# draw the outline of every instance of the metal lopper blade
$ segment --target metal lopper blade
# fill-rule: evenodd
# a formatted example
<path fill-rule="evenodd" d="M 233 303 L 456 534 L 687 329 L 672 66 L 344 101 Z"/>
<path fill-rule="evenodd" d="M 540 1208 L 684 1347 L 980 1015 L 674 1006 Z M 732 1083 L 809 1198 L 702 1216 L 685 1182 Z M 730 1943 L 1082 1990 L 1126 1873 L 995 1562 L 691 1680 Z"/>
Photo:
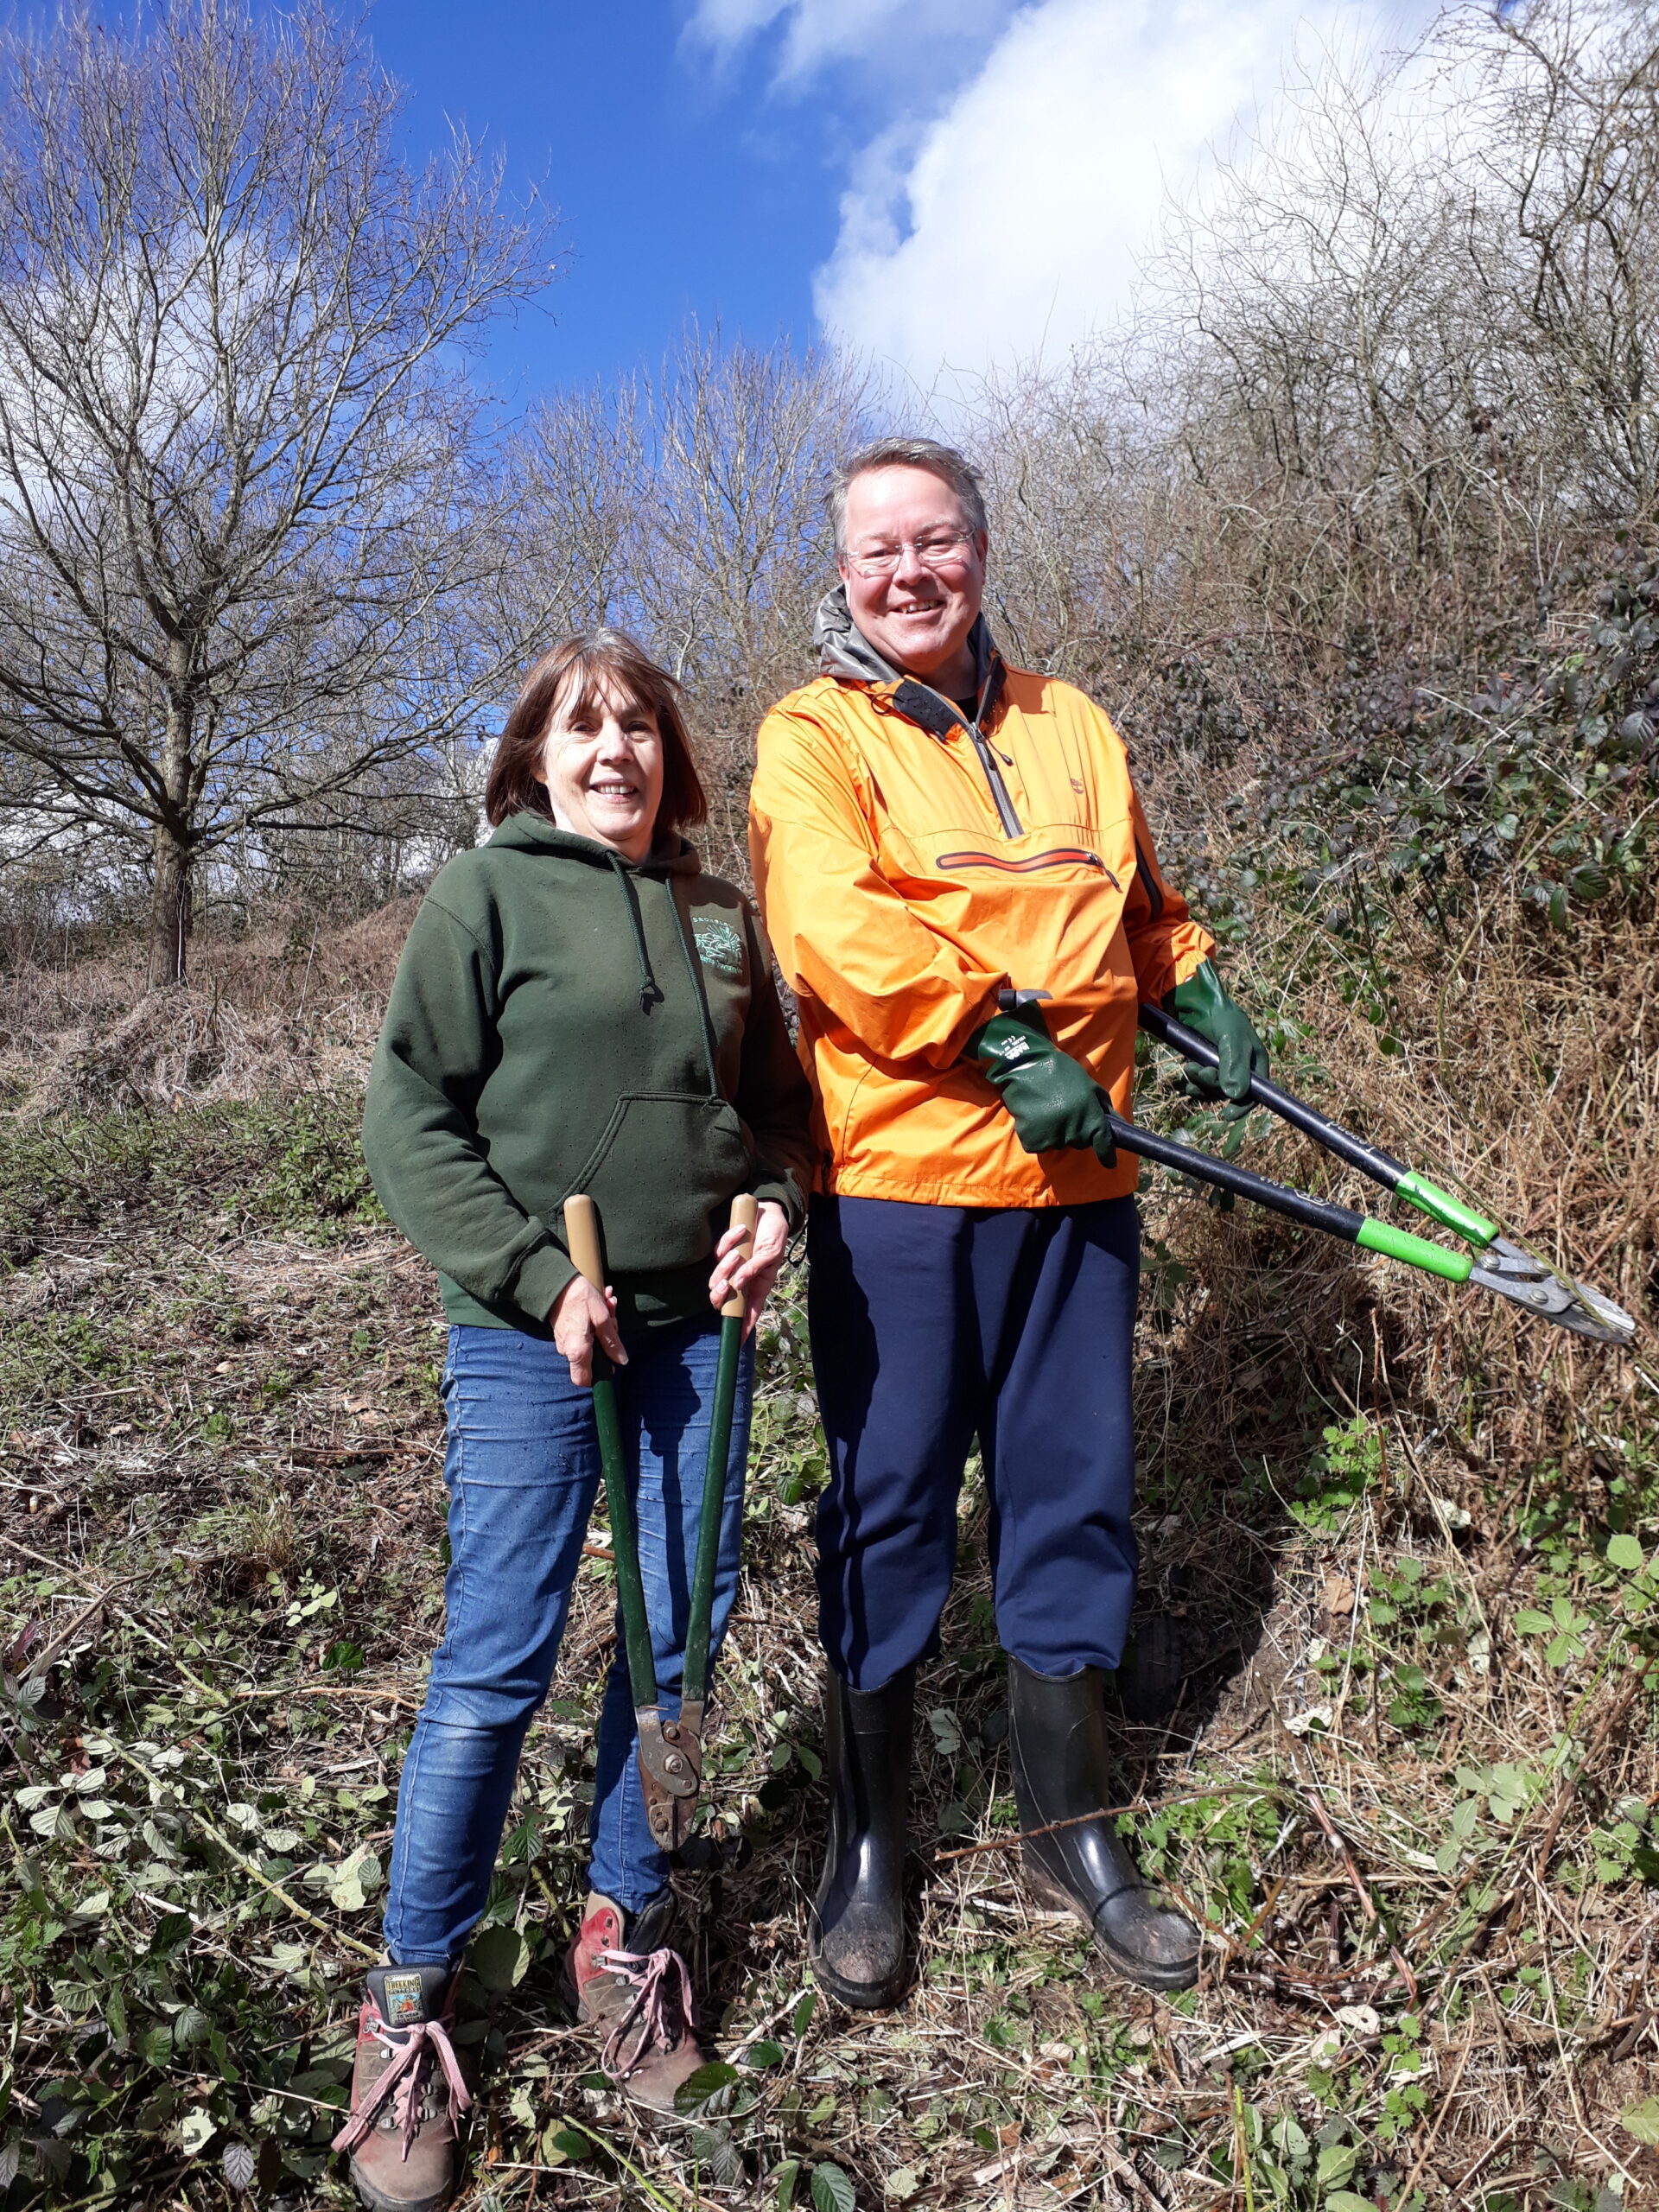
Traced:
<path fill-rule="evenodd" d="M 1636 1338 L 1636 1319 L 1615 1303 L 1577 1281 L 1561 1278 L 1515 1243 L 1500 1236 L 1492 1239 L 1468 1280 L 1514 1301 L 1537 1315 L 1593 1341 L 1627 1345 Z"/>

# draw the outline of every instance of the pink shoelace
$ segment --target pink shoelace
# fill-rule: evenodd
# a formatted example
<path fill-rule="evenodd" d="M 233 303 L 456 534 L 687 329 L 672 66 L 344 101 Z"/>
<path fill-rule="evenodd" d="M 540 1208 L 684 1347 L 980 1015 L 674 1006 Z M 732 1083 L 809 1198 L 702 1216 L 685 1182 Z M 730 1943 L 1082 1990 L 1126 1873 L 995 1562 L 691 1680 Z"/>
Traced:
<path fill-rule="evenodd" d="M 653 2049 L 671 2050 L 678 2041 L 680 2022 L 690 2027 L 695 2017 L 689 1972 L 679 1953 L 666 1947 L 645 1955 L 612 1948 L 598 1953 L 595 1962 L 606 1971 L 616 1974 L 630 1986 L 632 1999 L 605 2044 L 601 2060 L 605 2071 L 620 2082 L 626 2082 Z M 637 2026 L 639 2034 L 631 2056 L 622 2063 L 622 2044 Z M 672 2017 L 676 1996 L 678 2001 L 679 2022 Z"/>
<path fill-rule="evenodd" d="M 402 2156 L 405 2161 L 421 2120 L 421 2094 L 427 2063 L 435 2054 L 448 2087 L 451 2118 L 469 2109 L 474 2101 L 461 2074 L 448 2033 L 448 2014 L 444 2018 L 416 2024 L 393 2034 L 377 2016 L 367 2024 L 391 2057 L 361 2108 L 353 2114 L 332 2143 L 335 2152 L 353 2152 L 371 2132 L 380 2111 L 395 2090 L 394 2117 L 402 2133 Z"/>

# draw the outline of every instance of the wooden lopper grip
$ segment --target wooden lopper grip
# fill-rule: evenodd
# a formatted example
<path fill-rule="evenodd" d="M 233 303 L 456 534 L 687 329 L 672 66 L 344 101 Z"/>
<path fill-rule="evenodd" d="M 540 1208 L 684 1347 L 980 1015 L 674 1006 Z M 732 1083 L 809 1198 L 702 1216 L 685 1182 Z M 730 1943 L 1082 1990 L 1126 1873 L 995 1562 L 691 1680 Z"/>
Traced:
<path fill-rule="evenodd" d="M 605 1286 L 600 1221 L 595 1204 L 588 1195 L 579 1193 L 571 1195 L 563 1205 L 563 1222 L 567 1247 L 570 1259 L 580 1274 L 594 1287 L 602 1293 Z"/>
<path fill-rule="evenodd" d="M 752 1193 L 743 1192 L 734 1198 L 731 1207 L 730 1226 L 741 1226 L 745 1233 L 741 1250 L 742 1258 L 747 1259 L 753 1249 L 753 1234 L 758 1216 L 758 1201 Z M 743 1291 L 734 1291 L 720 1310 L 722 1319 L 741 1319 L 747 1310 Z"/>

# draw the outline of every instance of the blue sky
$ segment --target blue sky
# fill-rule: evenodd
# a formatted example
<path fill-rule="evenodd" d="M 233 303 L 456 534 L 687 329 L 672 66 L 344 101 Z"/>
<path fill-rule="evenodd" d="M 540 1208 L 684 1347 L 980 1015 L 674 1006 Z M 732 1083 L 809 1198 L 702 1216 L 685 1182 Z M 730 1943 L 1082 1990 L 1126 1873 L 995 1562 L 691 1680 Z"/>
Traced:
<path fill-rule="evenodd" d="M 834 247 L 837 221 L 833 129 L 814 103 L 768 96 L 769 55 L 760 41 L 728 54 L 683 42 L 690 10 L 670 0 L 379 0 L 368 22 L 378 55 L 410 89 L 410 149 L 441 143 L 450 116 L 505 150 L 512 181 L 536 181 L 558 211 L 569 260 L 546 299 L 550 315 L 531 312 L 495 339 L 492 370 L 506 388 L 581 383 L 659 357 L 690 315 L 765 342 L 785 332 L 803 341 L 813 335 L 812 272 Z"/>

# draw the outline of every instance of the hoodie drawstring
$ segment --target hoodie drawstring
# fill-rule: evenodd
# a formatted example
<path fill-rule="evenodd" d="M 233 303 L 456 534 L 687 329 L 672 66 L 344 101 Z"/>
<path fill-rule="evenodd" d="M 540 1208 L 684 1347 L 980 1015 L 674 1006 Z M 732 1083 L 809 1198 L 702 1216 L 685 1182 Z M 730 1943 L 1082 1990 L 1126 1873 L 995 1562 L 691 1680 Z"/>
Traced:
<path fill-rule="evenodd" d="M 698 960 L 671 880 L 663 880 L 697 1008 L 708 1072 L 710 1097 L 719 1097 L 718 1049 Z M 613 850 L 608 855 L 611 867 L 621 887 L 628 912 L 640 976 L 639 1000 L 642 1014 L 649 1014 L 653 1006 L 664 1002 L 665 995 L 652 970 L 635 881 Z"/>
<path fill-rule="evenodd" d="M 621 888 L 628 913 L 640 976 L 639 1001 L 642 1014 L 648 1014 L 653 1005 L 664 1003 L 665 995 L 656 979 L 651 963 L 637 893 L 632 878 L 613 850 L 608 854 L 609 862 Z"/>

